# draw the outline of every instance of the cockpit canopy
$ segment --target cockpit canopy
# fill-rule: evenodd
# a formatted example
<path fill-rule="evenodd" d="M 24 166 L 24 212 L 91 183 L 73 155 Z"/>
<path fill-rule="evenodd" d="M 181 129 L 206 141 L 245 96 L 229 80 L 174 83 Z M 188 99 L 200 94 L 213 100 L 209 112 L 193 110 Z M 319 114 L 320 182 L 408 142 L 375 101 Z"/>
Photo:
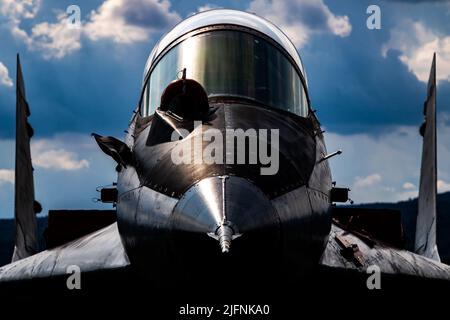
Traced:
<path fill-rule="evenodd" d="M 153 56 L 145 78 L 143 95 L 141 101 L 141 111 L 144 116 L 151 115 L 159 106 L 162 93 L 169 83 L 181 77 L 182 70 L 186 68 L 186 78 L 195 80 L 203 86 L 209 97 L 217 96 L 249 100 L 271 107 L 288 111 L 301 116 L 308 116 L 308 101 L 305 87 L 307 82 L 303 77 L 303 68 L 287 52 L 279 43 L 262 33 L 253 29 L 242 26 L 223 24 L 206 27 L 194 30 L 183 35 L 166 48 L 160 52 L 158 57 Z M 254 15 L 242 13 L 253 17 Z"/>

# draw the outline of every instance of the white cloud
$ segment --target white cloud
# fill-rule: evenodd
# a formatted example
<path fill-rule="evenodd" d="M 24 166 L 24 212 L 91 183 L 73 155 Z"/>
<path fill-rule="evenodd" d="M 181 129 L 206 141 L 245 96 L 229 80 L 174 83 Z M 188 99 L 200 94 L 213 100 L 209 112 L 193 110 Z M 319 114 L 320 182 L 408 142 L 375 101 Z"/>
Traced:
<path fill-rule="evenodd" d="M 41 0 L 24 0 L 20 1 L 12 0 L 2 0 L 0 3 L 0 13 L 6 18 L 6 22 L 13 36 L 24 41 L 25 43 L 29 43 L 29 38 L 25 30 L 22 29 L 20 25 L 23 19 L 34 19 L 39 10 L 41 4 Z"/>
<path fill-rule="evenodd" d="M 402 185 L 402 189 L 404 190 L 399 190 L 397 193 L 395 189 L 394 188 L 393 192 L 396 192 L 396 197 L 400 200 L 412 199 L 418 197 L 418 190 L 416 186 L 412 183 L 410 182 L 406 182 Z"/>
<path fill-rule="evenodd" d="M 65 170 L 77 170 L 89 167 L 89 162 L 85 159 L 79 159 L 78 155 L 74 152 L 65 150 L 64 148 L 59 148 L 53 141 L 45 139 L 40 139 L 32 142 L 31 148 L 32 156 L 32 161 L 34 166 L 46 169 Z"/>
<path fill-rule="evenodd" d="M 61 58 L 68 54 L 78 50 L 82 47 L 82 39 L 86 38 L 92 41 L 105 40 L 110 40 L 116 43 L 126 44 L 148 40 L 153 35 L 161 32 L 181 20 L 179 14 L 171 10 L 171 4 L 169 0 L 105 0 L 96 10 L 92 10 L 80 28 L 69 28 L 66 23 L 66 13 L 62 12 L 57 13 L 56 22 L 44 22 L 34 25 L 29 32 L 21 26 L 22 20 L 34 18 L 39 10 L 41 0 L 25 0 L 18 2 L 14 0 L 4 0 L 0 5 L 0 13 L 7 18 L 11 33 L 26 44 L 29 49 L 41 52 L 44 58 Z M 272 21 L 287 33 L 296 46 L 300 47 L 304 45 L 313 33 L 329 33 L 343 37 L 348 36 L 351 32 L 351 26 L 348 16 L 340 16 L 333 14 L 323 0 L 297 0 L 291 1 L 253 0 L 248 9 Z M 198 8 L 199 12 L 215 7 L 207 4 Z"/>
<path fill-rule="evenodd" d="M 20 22 L 21 18 L 30 19 L 35 17 L 40 7 L 41 0 L 19 0 L 21 1 L 13 0 L 2 0 L 0 7 L 0 11 L 3 15 L 8 17 L 13 20 Z"/>
<path fill-rule="evenodd" d="M 418 190 L 410 190 L 406 191 L 400 191 L 397 193 L 396 194 L 397 199 L 394 201 L 399 201 L 413 199 L 418 197 Z"/>
<path fill-rule="evenodd" d="M 72 28 L 68 27 L 67 17 L 65 13 L 59 13 L 57 16 L 57 23 L 50 23 L 46 22 L 40 23 L 34 26 L 31 31 L 31 35 L 28 41 L 28 45 L 31 50 L 41 51 L 44 58 L 48 59 L 53 58 L 61 58 L 68 54 L 81 48 L 80 38 L 81 34 L 81 30 L 78 28 Z"/>
<path fill-rule="evenodd" d="M 438 192 L 445 192 L 450 191 L 450 183 L 446 182 L 443 180 L 438 180 L 437 182 L 437 186 Z"/>
<path fill-rule="evenodd" d="M 105 39 L 110 39 L 118 43 L 130 43 L 138 41 L 145 41 L 153 34 L 161 31 L 169 26 L 173 25 L 181 19 L 177 13 L 170 11 L 170 2 L 167 0 L 160 1 L 156 0 L 106 0 L 98 9 L 91 12 L 88 23 L 84 27 L 84 31 L 88 38 L 94 41 Z"/>
<path fill-rule="evenodd" d="M 422 140 L 416 126 L 401 126 L 392 128 L 389 132 L 377 135 L 360 134 L 344 135 L 333 133 L 325 134 L 328 150 L 342 149 L 344 154 L 330 160 L 333 178 L 340 186 L 347 186 L 351 188 L 350 196 L 356 203 L 377 202 L 394 202 L 410 198 L 417 197 L 420 177 L 420 168 L 422 145 Z M 438 124 L 438 180 L 438 191 L 443 192 L 450 189 L 450 147 L 448 143 L 450 139 L 450 128 L 443 121 Z M 375 174 L 380 175 L 379 179 Z"/>
<path fill-rule="evenodd" d="M 102 152 L 89 133 L 82 134 L 65 132 L 44 139 L 36 137 L 32 138 L 32 156 L 34 161 L 36 147 L 35 143 L 44 141 L 44 150 L 64 150 L 73 154 L 71 160 L 79 163 L 84 159 L 89 162 L 89 166 L 79 170 L 47 169 L 34 165 L 35 196 L 44 207 L 44 214 L 47 209 L 110 209 L 111 205 L 95 202 L 91 199 L 99 197 L 96 187 L 110 184 L 117 179 L 116 164 L 113 160 Z M 9 182 L 0 185 L 0 218 L 9 218 L 14 216 L 14 187 L 10 182 L 14 171 L 10 169 L 7 175 Z M 9 169 L 14 168 L 14 157 L 15 143 L 14 139 L 0 139 L 0 168 Z M 0 176 L 5 175 L 0 172 Z"/>
<path fill-rule="evenodd" d="M 7 87 L 11 87 L 13 86 L 13 82 L 9 75 L 9 73 L 7 68 L 1 61 L 0 64 L 0 85 L 3 85 Z"/>
<path fill-rule="evenodd" d="M 81 48 L 80 37 L 80 30 L 74 29 L 68 27 L 65 13 L 61 12 L 57 13 L 56 22 L 52 23 L 45 22 L 37 24 L 31 27 L 31 32 L 27 32 L 21 25 L 23 20 L 29 20 L 35 18 L 40 8 L 41 0 L 24 0 L 20 1 L 10 0 L 4 0 L 0 5 L 0 13 L 6 18 L 8 26 L 13 36 L 22 41 L 26 44 L 29 50 L 42 52 L 43 57 L 47 59 L 52 58 L 61 58 L 67 54 Z"/>
<path fill-rule="evenodd" d="M 436 52 L 437 58 L 437 80 L 445 80 L 450 81 L 450 36 L 443 35 L 428 28 L 421 22 L 406 21 L 401 24 L 392 30 L 389 41 L 382 46 L 382 54 L 385 58 L 389 50 L 397 50 L 401 52 L 399 58 L 418 79 L 423 82 L 427 82 L 433 53 Z"/>
<path fill-rule="evenodd" d="M 342 37 L 348 36 L 351 32 L 352 28 L 348 16 L 338 16 L 334 14 L 322 0 L 294 0 L 290 1 L 272 0 L 253 0 L 250 4 L 248 11 L 252 12 L 264 17 L 272 22 L 282 29 L 289 37 L 298 48 L 304 46 L 312 34 L 319 33 L 330 33 Z"/>
<path fill-rule="evenodd" d="M 219 7 L 213 4 L 207 4 L 200 6 L 197 8 L 197 12 L 201 12 L 210 10 L 214 9 L 219 8 Z"/>
<path fill-rule="evenodd" d="M 367 187 L 372 186 L 381 182 L 382 178 L 380 174 L 375 173 L 364 177 L 359 177 L 359 176 L 355 178 L 354 187 Z"/>
<path fill-rule="evenodd" d="M 403 189 L 408 190 L 416 190 L 416 186 L 412 183 L 410 182 L 406 182 L 402 185 Z"/>
<path fill-rule="evenodd" d="M 15 173 L 14 170 L 6 169 L 0 169 L 0 186 L 3 184 L 9 183 L 10 184 L 14 184 L 15 177 Z"/>
<path fill-rule="evenodd" d="M 106 0 L 95 10 L 88 15 L 86 22 L 82 21 L 80 28 L 70 28 L 67 19 L 67 14 L 63 12 L 56 12 L 56 22 L 42 22 L 31 27 L 29 32 L 21 26 L 23 20 L 35 18 L 39 10 L 41 0 L 25 0 L 21 1 L 9 0 L 3 0 L 0 4 L 0 12 L 6 19 L 8 27 L 12 35 L 26 44 L 29 50 L 41 52 L 44 59 L 61 58 L 80 49 L 84 38 L 94 41 L 106 39 L 119 43 L 131 43 L 148 40 L 153 34 L 160 32 L 178 22 L 181 18 L 176 12 L 170 11 L 170 0 Z"/>
<path fill-rule="evenodd" d="M 35 17 L 41 5 L 41 0 L 23 0 L 19 1 L 15 0 L 2 0 L 0 4 L 0 13 L 4 16 L 8 18 L 8 22 L 12 28 L 15 24 L 18 26 L 23 19 L 31 19 Z"/>

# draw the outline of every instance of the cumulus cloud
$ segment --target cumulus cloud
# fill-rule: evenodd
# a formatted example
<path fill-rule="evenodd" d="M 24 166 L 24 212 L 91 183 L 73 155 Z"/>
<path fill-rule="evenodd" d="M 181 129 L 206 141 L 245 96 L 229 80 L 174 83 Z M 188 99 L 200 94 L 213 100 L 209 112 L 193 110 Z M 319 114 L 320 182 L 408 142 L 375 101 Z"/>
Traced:
<path fill-rule="evenodd" d="M 418 190 L 407 190 L 405 191 L 400 191 L 396 193 L 397 200 L 395 201 L 400 201 L 417 198 L 418 196 Z"/>
<path fill-rule="evenodd" d="M 438 192 L 445 192 L 450 191 L 450 183 L 447 182 L 443 180 L 438 180 L 437 182 L 437 186 Z"/>
<path fill-rule="evenodd" d="M 399 200 L 403 200 L 410 199 L 418 197 L 418 188 L 413 183 L 409 182 L 405 182 L 402 186 L 402 189 L 404 190 L 399 189 L 398 191 L 394 189 L 393 191 L 396 195 Z"/>
<path fill-rule="evenodd" d="M 53 141 L 45 139 L 40 139 L 32 142 L 31 147 L 32 157 L 32 161 L 34 166 L 46 169 L 65 170 L 77 170 L 89 167 L 89 162 L 85 159 L 79 159 L 79 156 L 74 152 L 66 150 L 63 148 L 61 148 Z"/>
<path fill-rule="evenodd" d="M 40 8 L 41 0 L 25 0 L 21 1 L 11 0 L 4 0 L 0 2 L 0 13 L 6 18 L 6 22 L 12 34 L 17 38 L 21 39 L 25 42 L 28 42 L 28 36 L 25 30 L 22 29 L 20 25 L 23 19 L 34 19 Z"/>
<path fill-rule="evenodd" d="M 374 185 L 379 183 L 382 179 L 380 174 L 375 173 L 364 177 L 356 177 L 355 180 L 354 186 L 357 187 L 366 187 Z"/>
<path fill-rule="evenodd" d="M 344 154 L 330 160 L 333 178 L 339 185 L 351 187 L 350 197 L 357 203 L 378 202 L 394 202 L 410 198 L 417 197 L 420 177 L 420 168 L 422 145 L 422 141 L 416 126 L 394 126 L 390 132 L 377 135 L 361 134 L 344 135 L 333 133 L 329 133 L 325 135 L 328 150 L 342 149 Z M 438 192 L 450 191 L 450 162 L 446 160 L 450 159 L 450 148 L 447 143 L 450 139 L 450 127 L 441 122 L 438 127 Z"/>
<path fill-rule="evenodd" d="M 212 4 L 206 4 L 201 6 L 200 5 L 197 9 L 197 12 L 201 12 L 210 10 L 220 8 L 216 5 Z"/>
<path fill-rule="evenodd" d="M 39 10 L 41 2 L 40 0 L 25 0 L 21 1 L 5 0 L 0 5 L 0 13 L 6 17 L 8 26 L 13 36 L 22 41 L 26 44 L 29 50 L 42 52 L 43 57 L 47 59 L 52 58 L 61 58 L 67 54 L 81 48 L 80 37 L 80 30 L 69 28 L 67 23 L 66 14 L 58 11 L 55 23 L 42 22 L 31 27 L 31 32 L 27 32 L 20 24 L 25 20 L 35 18 Z"/>
<path fill-rule="evenodd" d="M 342 37 L 348 36 L 351 32 L 352 28 L 348 16 L 343 15 L 339 16 L 334 14 L 322 0 L 298 0 L 286 1 L 264 0 L 252 0 L 249 6 L 248 11 L 255 13 L 264 17 L 280 27 L 290 38 L 297 47 L 301 47 L 305 45 L 312 34 L 319 33 L 330 33 Z"/>
<path fill-rule="evenodd" d="M 59 13 L 57 16 L 57 23 L 52 23 L 44 22 L 36 25 L 32 28 L 31 35 L 27 41 L 29 48 L 33 50 L 41 51 L 44 58 L 48 59 L 53 58 L 62 58 L 67 54 L 75 51 L 81 48 L 80 35 L 81 37 L 81 30 L 77 28 L 72 28 L 68 27 L 67 17 L 65 13 Z"/>
<path fill-rule="evenodd" d="M 11 87 L 13 86 L 13 82 L 9 75 L 9 72 L 6 66 L 1 62 L 0 63 L 0 85 L 3 85 L 7 87 Z"/>
<path fill-rule="evenodd" d="M 84 31 L 88 38 L 92 40 L 110 39 L 118 43 L 130 43 L 138 41 L 145 41 L 153 34 L 161 31 L 169 26 L 176 24 L 181 19 L 178 14 L 170 10 L 170 2 L 166 0 L 161 1 L 155 0 L 106 0 L 98 9 L 91 12 L 88 23 L 84 27 Z"/>
<path fill-rule="evenodd" d="M 416 188 L 416 187 L 413 183 L 409 182 L 405 182 L 402 187 L 404 188 L 402 189 L 409 190 L 415 190 Z"/>
<path fill-rule="evenodd" d="M 46 138 L 33 137 L 32 142 L 32 154 L 34 170 L 34 180 L 36 197 L 45 209 L 110 209 L 111 205 L 93 202 L 92 199 L 98 197 L 97 187 L 110 184 L 117 179 L 117 173 L 114 169 L 116 165 L 114 161 L 100 150 L 92 137 L 87 133 L 83 134 L 66 132 L 57 134 Z M 14 167 L 14 155 L 15 143 L 14 139 L 0 139 L 0 149 L 5 152 L 0 152 L 0 218 L 8 218 L 13 217 L 14 209 L 14 170 L 8 170 Z M 58 160 L 52 168 L 47 169 L 36 165 L 36 157 L 45 158 L 39 155 L 50 150 L 64 150 L 64 153 L 53 152 L 57 157 L 69 153 L 70 157 L 64 161 Z M 66 168 L 84 167 L 78 170 L 69 170 Z M 90 164 L 87 168 L 86 161 Z"/>
<path fill-rule="evenodd" d="M 15 177 L 15 173 L 14 170 L 8 169 L 0 169 L 0 186 L 7 183 L 12 184 L 14 184 Z"/>
<path fill-rule="evenodd" d="M 60 58 L 81 48 L 83 36 L 92 41 L 105 40 L 111 40 L 117 43 L 131 43 L 148 40 L 153 34 L 158 33 L 177 23 L 181 18 L 178 13 L 172 11 L 170 1 L 166 0 L 106 0 L 96 9 L 92 11 L 80 28 L 69 28 L 66 23 L 67 13 L 57 13 L 56 23 L 42 22 L 32 27 L 30 33 L 21 27 L 21 22 L 26 19 L 31 19 L 35 17 L 40 7 L 40 0 L 26 0 L 19 2 L 12 0 L 5 0 L 0 5 L 0 12 L 8 21 L 11 33 L 26 44 L 30 50 L 42 51 L 44 58 Z M 348 16 L 339 16 L 334 14 L 322 0 L 299 0 L 289 1 L 253 0 L 250 4 L 248 10 L 265 17 L 281 27 L 298 47 L 303 46 L 313 33 L 329 33 L 342 37 L 348 36 L 351 32 L 351 26 Z M 207 4 L 198 8 L 199 12 L 215 7 Z"/>
<path fill-rule="evenodd" d="M 20 23 L 21 19 L 26 18 L 24 19 L 29 19 L 34 18 L 39 10 L 41 4 L 41 0 L 23 0 L 19 1 L 15 0 L 2 0 L 0 8 L 0 12 L 5 16 L 9 17 L 12 21 L 16 23 Z"/>
<path fill-rule="evenodd" d="M 417 78 L 420 81 L 427 82 L 428 80 L 431 61 L 434 51 L 437 55 L 437 80 L 445 80 L 450 81 L 450 36 L 444 35 L 428 28 L 421 22 L 406 21 L 391 30 L 390 39 L 382 47 L 382 54 L 385 58 L 390 50 L 397 50 L 401 53 L 399 58 Z"/>
<path fill-rule="evenodd" d="M 181 18 L 177 13 L 170 10 L 170 2 L 166 0 L 107 0 L 89 14 L 86 21 L 77 28 L 70 27 L 67 14 L 63 12 L 56 12 L 56 22 L 43 22 L 32 26 L 30 31 L 25 30 L 21 25 L 23 20 L 35 18 L 40 6 L 40 0 L 25 0 L 17 2 L 13 0 L 5 0 L 0 3 L 0 13 L 6 18 L 8 27 L 14 37 L 24 42 L 30 50 L 41 52 L 44 59 L 61 58 L 82 48 L 82 39 L 86 38 L 92 41 L 104 40 L 111 40 L 117 43 L 131 43 L 148 40 L 150 36 L 163 30 L 177 23 Z"/>

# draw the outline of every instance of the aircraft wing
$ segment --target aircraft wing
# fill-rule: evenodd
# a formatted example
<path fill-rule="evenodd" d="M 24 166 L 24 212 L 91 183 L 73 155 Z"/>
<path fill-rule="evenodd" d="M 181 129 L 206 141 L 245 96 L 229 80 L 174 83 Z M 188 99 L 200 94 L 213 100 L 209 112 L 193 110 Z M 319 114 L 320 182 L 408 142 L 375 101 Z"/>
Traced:
<path fill-rule="evenodd" d="M 335 208 L 334 221 L 327 246 L 321 259 L 321 265 L 340 270 L 351 270 L 366 273 L 367 268 L 372 265 L 376 265 L 383 274 L 399 276 L 403 275 L 426 279 L 450 280 L 450 266 L 440 262 L 436 240 L 436 185 L 437 177 L 436 154 L 436 56 L 434 53 L 427 90 L 427 98 L 424 104 L 424 111 L 425 120 L 420 129 L 420 133 L 423 137 L 423 146 L 417 220 L 416 229 L 415 253 L 400 249 L 401 241 L 391 235 L 402 235 L 401 224 L 400 214 L 396 216 L 391 213 L 385 215 L 382 210 L 373 215 L 364 214 L 363 209 L 354 209 L 352 214 L 347 208 Z M 374 240 L 383 238 L 384 242 Z M 355 229 L 355 220 L 359 226 Z"/>
<path fill-rule="evenodd" d="M 46 278 L 69 275 L 68 267 L 74 265 L 80 268 L 81 273 L 122 268 L 130 265 L 129 260 L 121 241 L 116 222 L 106 227 L 81 238 L 60 246 L 11 263 L 0 268 L 0 283 L 5 282 L 29 280 L 33 279 Z"/>
<path fill-rule="evenodd" d="M 450 266 L 429 258 L 404 250 L 368 242 L 367 240 L 347 231 L 333 223 L 328 242 L 320 261 L 320 265 L 335 269 L 354 271 L 360 273 L 367 274 L 367 268 L 374 265 L 377 266 L 382 274 L 411 276 L 429 279 L 450 280 Z"/>

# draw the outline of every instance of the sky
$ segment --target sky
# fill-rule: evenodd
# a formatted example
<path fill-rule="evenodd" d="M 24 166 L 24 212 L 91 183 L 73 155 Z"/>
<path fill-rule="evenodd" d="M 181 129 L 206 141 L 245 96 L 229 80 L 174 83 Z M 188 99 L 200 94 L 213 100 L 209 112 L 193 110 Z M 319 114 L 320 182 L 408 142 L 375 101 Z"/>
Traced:
<path fill-rule="evenodd" d="M 45 212 L 50 209 L 102 209 L 110 206 L 96 202 L 96 187 L 111 184 L 116 178 L 114 162 L 100 151 L 90 136 L 92 132 L 122 138 L 133 110 L 138 103 L 144 66 L 149 53 L 160 37 L 181 20 L 196 12 L 218 7 L 244 10 L 263 16 L 277 25 L 290 37 L 301 55 L 307 74 L 312 105 L 326 131 L 325 138 L 329 152 L 342 148 L 343 154 L 330 160 L 334 181 L 352 190 L 351 197 L 356 203 L 403 200 L 417 196 L 421 151 L 421 139 L 418 128 L 423 119 L 422 110 L 426 92 L 426 83 L 433 53 L 437 52 L 438 105 L 438 188 L 441 193 L 450 189 L 450 121 L 450 1 L 412 1 L 252 0 L 248 1 L 102 0 L 0 0 L 0 218 L 13 217 L 14 207 L 15 67 L 16 53 L 20 53 L 28 100 L 31 110 L 30 120 L 36 132 L 31 145 L 35 179 L 36 198 L 42 203 Z M 366 21 L 372 15 L 366 11 L 371 4 L 380 7 L 381 29 L 368 29 Z M 77 5 L 80 10 L 80 28 L 69 28 L 67 7 Z"/>

